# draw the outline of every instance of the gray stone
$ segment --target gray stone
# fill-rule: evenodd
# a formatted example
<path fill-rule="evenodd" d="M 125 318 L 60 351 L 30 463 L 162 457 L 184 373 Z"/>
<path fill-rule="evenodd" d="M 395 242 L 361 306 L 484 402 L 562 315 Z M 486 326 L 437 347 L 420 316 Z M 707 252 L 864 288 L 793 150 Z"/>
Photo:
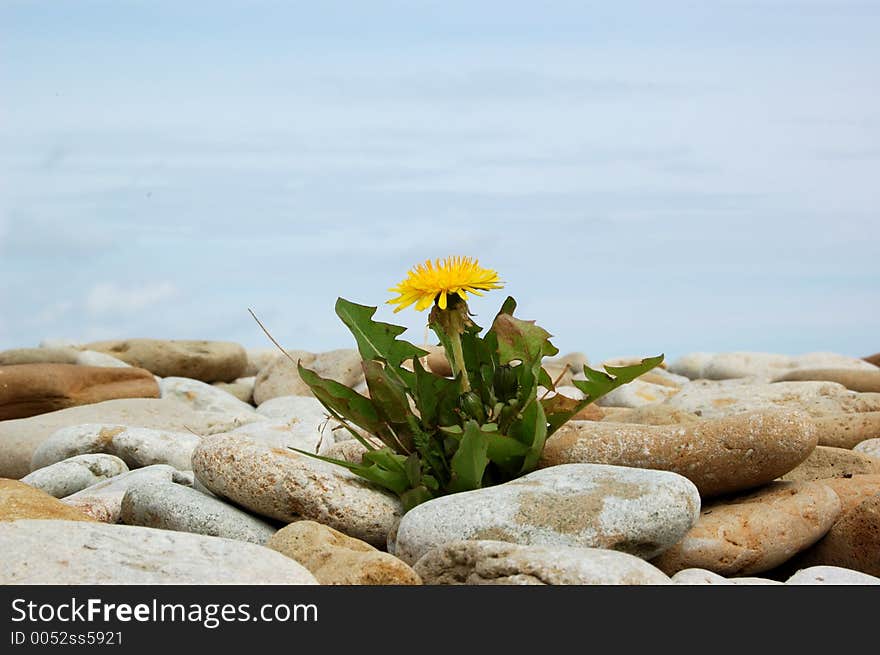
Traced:
<path fill-rule="evenodd" d="M 699 514 L 700 496 L 691 480 L 674 473 L 595 464 L 566 464 L 540 470 L 501 485 L 439 497 L 417 506 L 404 515 L 388 550 L 406 562 L 413 563 L 431 549 L 453 541 L 476 540 L 496 540 L 528 545 L 607 548 L 649 558 L 677 543 L 696 521 Z"/>
<path fill-rule="evenodd" d="M 51 520 L 20 520 L 0 524 L 0 584 L 11 585 L 26 584 L 81 585 L 115 584 L 120 585 L 192 585 L 225 584 L 257 585 L 268 584 L 313 585 L 317 583 L 313 575 L 292 559 L 262 546 L 228 539 L 134 526 Z"/>
<path fill-rule="evenodd" d="M 872 438 L 860 442 L 853 447 L 853 451 L 865 455 L 876 458 L 880 458 L 880 438 Z"/>
<path fill-rule="evenodd" d="M 502 541 L 480 540 L 447 543 L 427 552 L 413 566 L 425 584 L 440 585 L 660 585 L 671 582 L 667 576 L 641 558 L 613 550 L 556 546 L 520 545 Z"/>
<path fill-rule="evenodd" d="M 353 388 L 365 378 L 361 366 L 362 360 L 357 350 L 347 349 L 340 349 L 314 354 L 303 351 L 289 351 L 294 361 L 301 359 L 303 366 L 315 372 L 324 378 L 331 379 Z M 300 379 L 297 369 L 293 362 L 283 354 L 279 354 L 257 374 L 254 392 L 254 401 L 259 405 L 272 398 L 290 395 L 312 395 L 310 388 Z"/>
<path fill-rule="evenodd" d="M 726 578 L 711 571 L 705 569 L 695 568 L 687 568 L 676 573 L 671 577 L 672 584 L 685 585 L 779 585 L 784 583 L 766 578 L 754 577 L 742 577 Z"/>
<path fill-rule="evenodd" d="M 106 523 L 117 523 L 120 519 L 122 502 L 127 491 L 133 485 L 147 481 L 184 484 L 190 487 L 193 483 L 193 476 L 191 472 L 180 472 L 169 466 L 158 464 L 125 473 L 89 487 L 62 499 L 64 503 L 77 508 L 95 520 Z"/>
<path fill-rule="evenodd" d="M 30 468 L 35 470 L 77 455 L 103 453 L 118 456 L 132 469 L 157 464 L 167 464 L 179 470 L 191 470 L 191 456 L 193 450 L 200 440 L 200 436 L 187 432 L 175 432 L 108 424 L 87 424 L 63 428 L 54 433 L 35 450 Z"/>
<path fill-rule="evenodd" d="M 287 449 L 268 445 L 262 440 L 239 433 L 208 436 L 195 448 L 192 459 L 193 469 L 200 482 L 213 493 L 226 498 L 258 514 L 289 523 L 304 517 L 325 524 L 343 533 L 374 545 L 382 545 L 401 514 L 402 508 L 397 497 L 357 476 L 346 469 Z"/>
<path fill-rule="evenodd" d="M 115 456 L 103 453 L 78 455 L 35 470 L 20 480 L 25 483 L 42 490 L 57 498 L 62 498 L 129 471 L 128 467 L 123 460 Z"/>
<path fill-rule="evenodd" d="M 189 487 L 165 481 L 142 480 L 134 482 L 126 490 L 121 504 L 120 523 L 221 537 L 260 544 L 264 544 L 277 531 L 272 525 L 218 499 L 201 493 Z"/>
<path fill-rule="evenodd" d="M 81 365 L 105 367 L 114 367 L 119 368 L 130 367 L 131 365 L 119 359 L 105 353 L 95 351 L 85 350 L 76 353 L 75 363 Z"/>
<path fill-rule="evenodd" d="M 870 370 L 870 364 L 858 358 L 850 357 L 834 353 L 809 353 L 792 356 L 772 353 L 750 352 L 729 352 L 725 353 L 690 353 L 679 358 L 669 365 L 669 370 L 692 379 L 723 380 L 741 378 L 753 378 L 768 381 L 779 377 L 798 369 L 839 368 Z"/>
<path fill-rule="evenodd" d="M 222 414 L 194 411 L 189 407 L 177 401 L 166 399 L 118 399 L 60 410 L 28 418 L 0 421 L 0 477 L 14 478 L 18 479 L 31 472 L 31 460 L 37 447 L 59 429 L 72 426 L 100 423 L 183 432 L 191 430 L 198 434 L 209 434 L 231 430 L 242 424 Z"/>
<path fill-rule="evenodd" d="M 261 416 L 257 415 L 253 407 L 220 388 L 197 380 L 179 377 L 166 377 L 161 380 L 160 384 L 161 396 L 165 398 L 172 398 L 190 406 L 194 410 L 202 412 L 209 412 L 226 415 L 231 419 L 243 424 L 261 420 Z"/>
<path fill-rule="evenodd" d="M 880 585 L 880 578 L 849 569 L 833 566 L 815 566 L 800 570 L 786 580 L 786 584 L 793 585 Z"/>
<path fill-rule="evenodd" d="M 232 382 L 217 382 L 212 385 L 230 394 L 239 400 L 251 406 L 253 402 L 253 391 L 255 384 L 255 377 L 244 377 L 236 379 Z"/>

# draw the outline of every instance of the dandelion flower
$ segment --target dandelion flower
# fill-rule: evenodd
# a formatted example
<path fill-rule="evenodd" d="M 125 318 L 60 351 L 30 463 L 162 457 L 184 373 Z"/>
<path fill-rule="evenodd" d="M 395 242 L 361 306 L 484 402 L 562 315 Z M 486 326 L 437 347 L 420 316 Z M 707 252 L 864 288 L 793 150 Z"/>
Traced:
<path fill-rule="evenodd" d="M 442 310 L 446 310 L 451 294 L 466 301 L 468 292 L 481 296 L 483 291 L 498 289 L 503 286 L 496 271 L 480 267 L 478 260 L 462 256 L 454 256 L 439 260 L 428 260 L 410 270 L 405 280 L 388 290 L 399 295 L 386 303 L 396 305 L 394 312 L 398 312 L 415 303 L 415 310 L 423 311 L 436 301 L 437 306 Z"/>

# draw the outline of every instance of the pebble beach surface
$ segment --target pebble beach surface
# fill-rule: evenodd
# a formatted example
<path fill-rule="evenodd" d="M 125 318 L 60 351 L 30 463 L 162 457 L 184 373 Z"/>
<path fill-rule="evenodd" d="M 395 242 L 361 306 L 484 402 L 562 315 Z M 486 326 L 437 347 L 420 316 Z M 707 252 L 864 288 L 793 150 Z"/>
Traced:
<path fill-rule="evenodd" d="M 397 497 L 336 465 L 301 454 L 297 449 L 353 461 L 364 449 L 326 413 L 285 355 L 268 349 L 251 351 L 229 342 L 133 339 L 82 344 L 57 343 L 0 352 L 0 569 L 0 584 L 621 585 L 880 585 L 880 368 L 871 360 L 837 354 L 691 353 L 670 362 L 593 404 L 549 439 L 536 471 L 508 483 L 430 500 L 405 513 Z M 366 392 L 357 351 L 344 349 L 321 353 L 290 351 L 319 374 Z M 579 393 L 571 384 L 588 358 L 579 352 L 544 362 L 563 395 Z M 423 363 L 440 375 L 448 372 L 443 355 L 433 350 Z"/>

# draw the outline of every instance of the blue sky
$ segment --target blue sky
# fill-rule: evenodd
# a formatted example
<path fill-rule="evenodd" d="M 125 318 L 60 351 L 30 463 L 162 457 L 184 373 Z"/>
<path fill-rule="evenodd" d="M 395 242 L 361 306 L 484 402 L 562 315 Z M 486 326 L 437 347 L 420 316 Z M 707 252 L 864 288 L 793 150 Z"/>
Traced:
<path fill-rule="evenodd" d="M 225 339 L 256 348 L 270 345 L 246 310 L 252 308 L 286 347 L 316 350 L 351 347 L 352 340 L 332 311 L 336 296 L 380 306 L 413 263 L 450 254 L 472 255 L 499 272 L 524 317 L 538 319 L 562 351 L 581 350 L 593 358 L 706 350 L 835 351 L 860 357 L 880 350 L 880 250 L 877 181 L 880 176 L 880 3 L 830 2 L 336 2 L 0 1 L 0 349 L 35 345 L 45 338 L 93 339 L 135 337 Z M 411 310 L 395 315 L 384 305 L 377 316 L 408 326 L 410 339 L 421 343 L 425 316 Z M 496 291 L 471 305 L 482 325 L 489 323 L 505 293 Z"/>

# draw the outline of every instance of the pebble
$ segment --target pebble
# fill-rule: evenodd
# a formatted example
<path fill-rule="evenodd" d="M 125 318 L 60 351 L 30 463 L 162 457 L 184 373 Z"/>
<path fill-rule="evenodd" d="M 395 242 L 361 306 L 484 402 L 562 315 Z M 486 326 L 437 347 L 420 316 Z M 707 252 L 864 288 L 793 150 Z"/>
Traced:
<path fill-rule="evenodd" d="M 776 482 L 748 495 L 723 499 L 704 506 L 696 524 L 684 538 L 651 562 L 669 575 L 688 568 L 703 568 L 725 576 L 748 575 L 767 571 L 783 563 L 821 538 L 831 527 L 841 512 L 841 504 L 833 490 L 819 482 Z"/>
<path fill-rule="evenodd" d="M 30 417 L 76 406 L 123 398 L 155 398 L 159 396 L 159 389 L 151 374 L 144 369 L 132 368 L 115 368 L 46 363 L 0 366 L 0 421 Z"/>
<path fill-rule="evenodd" d="M 750 352 L 728 352 L 726 353 L 691 353 L 683 356 L 669 364 L 669 371 L 694 379 L 720 380 L 753 377 L 769 380 L 796 369 L 828 367 L 840 368 L 869 369 L 863 360 L 834 353 L 809 353 L 793 356 L 772 353 Z"/>
<path fill-rule="evenodd" d="M 874 411 L 870 412 L 848 413 L 837 413 L 813 417 L 813 422 L 816 427 L 819 445 L 851 449 L 863 441 L 873 438 L 880 438 L 880 412 Z"/>
<path fill-rule="evenodd" d="M 804 414 L 777 411 L 751 414 L 743 414 L 679 425 L 645 425 L 599 422 L 573 421 L 562 426 L 546 443 L 539 465 L 544 467 L 577 462 L 605 464 L 672 471 L 690 479 L 704 497 L 728 493 L 762 485 L 797 467 L 816 446 L 816 435 L 811 423 Z"/>
<path fill-rule="evenodd" d="M 853 447 L 853 451 L 874 458 L 880 458 L 880 438 L 872 438 L 860 442 Z"/>
<path fill-rule="evenodd" d="M 845 368 L 796 369 L 779 377 L 774 381 L 822 381 L 835 382 L 843 385 L 848 389 L 859 392 L 880 392 L 880 367 L 872 370 Z"/>
<path fill-rule="evenodd" d="M 45 492 L 20 481 L 0 478 L 0 523 L 7 521 L 15 521 L 23 519 L 55 519 L 71 521 L 91 521 L 92 519 L 80 510 L 67 505 Z M 7 553 L 0 549 L 3 554 L 0 560 L 6 557 Z"/>
<path fill-rule="evenodd" d="M 417 561 L 414 568 L 426 584 L 435 585 L 662 585 L 671 583 L 669 577 L 641 558 L 625 553 L 606 549 L 532 545 L 526 546 L 502 541 L 484 540 L 449 542 L 430 550 Z"/>
<path fill-rule="evenodd" d="M 862 360 L 876 367 L 880 367 L 880 353 L 876 353 L 876 354 L 862 358 L 864 359 Z"/>
<path fill-rule="evenodd" d="M 277 530 L 274 526 L 214 497 L 206 495 L 192 488 L 168 481 L 140 480 L 128 485 L 121 503 L 120 523 L 221 537 L 264 545 Z"/>
<path fill-rule="evenodd" d="M 822 446 L 817 446 L 801 464 L 781 476 L 781 480 L 798 481 L 804 481 L 846 477 L 862 474 L 880 474 L 880 459 L 847 449 Z"/>
<path fill-rule="evenodd" d="M 227 382 L 243 376 L 247 363 L 247 356 L 243 347 L 236 343 L 220 341 L 200 341 L 145 339 L 128 339 L 124 340 L 94 342 L 85 345 L 84 349 L 106 353 L 133 366 L 143 368 L 160 377 L 184 377 L 209 382 L 223 381 Z"/>
<path fill-rule="evenodd" d="M 844 568 L 833 566 L 816 566 L 800 570 L 790 577 L 785 583 L 791 585 L 880 585 L 880 578 Z"/>
<path fill-rule="evenodd" d="M 670 407 L 665 404 L 656 404 L 635 408 L 617 408 L 607 407 L 603 409 L 604 415 L 595 420 L 601 420 L 607 422 L 652 425 L 665 425 L 694 423 L 700 421 L 701 417 L 693 413 Z M 586 407 L 594 407 L 593 404 Z"/>
<path fill-rule="evenodd" d="M 67 347 L 40 348 L 23 348 L 0 351 L 0 366 L 10 365 L 27 364 L 58 363 L 63 364 L 76 364 L 78 352 L 75 348 Z"/>
<path fill-rule="evenodd" d="M 246 366 L 241 376 L 247 378 L 257 376 L 260 370 L 266 366 L 273 359 L 281 353 L 277 347 L 272 348 L 252 349 L 246 349 L 246 355 L 247 361 Z"/>
<path fill-rule="evenodd" d="M 732 414 L 773 409 L 794 409 L 819 417 L 830 414 L 875 411 L 880 410 L 880 394 L 859 393 L 848 390 L 842 385 L 832 382 L 809 382 L 750 383 L 740 380 L 721 381 L 697 380 L 685 385 L 680 392 L 665 401 L 668 406 L 709 418 L 717 418 Z"/>
<path fill-rule="evenodd" d="M 637 379 L 614 390 L 598 399 L 596 403 L 601 406 L 623 407 L 634 408 L 652 405 L 664 401 L 678 393 L 678 387 L 652 383 Z"/>
<path fill-rule="evenodd" d="M 590 547 L 616 550 L 647 558 L 654 556 L 678 542 L 697 520 L 700 504 L 699 494 L 692 482 L 674 473 L 595 464 L 566 464 L 536 471 L 512 481 L 491 487 L 439 497 L 417 506 L 404 515 L 393 538 L 389 540 L 388 550 L 408 563 L 414 563 L 429 550 L 453 541 L 472 540 L 496 540 L 528 545 Z"/>
<path fill-rule="evenodd" d="M 123 460 L 113 455 L 105 454 L 87 454 L 74 456 L 35 470 L 20 480 L 25 483 L 46 492 L 56 498 L 61 498 L 71 495 L 88 487 L 129 471 L 128 467 Z"/>
<path fill-rule="evenodd" d="M 194 379 L 178 377 L 165 377 L 159 384 L 162 397 L 174 399 L 188 405 L 194 410 L 202 412 L 212 412 L 225 415 L 242 423 L 254 422 L 261 419 L 256 413 L 254 407 L 220 388 Z"/>
<path fill-rule="evenodd" d="M 63 503 L 76 508 L 95 520 L 105 523 L 117 523 L 120 519 L 122 503 L 127 490 L 133 485 L 144 481 L 173 482 L 190 486 L 193 484 L 192 473 L 181 472 L 168 465 L 157 464 L 134 470 L 89 487 L 62 499 Z"/>
<path fill-rule="evenodd" d="M 778 585 L 783 583 L 779 581 L 766 578 L 756 577 L 742 577 L 726 578 L 711 571 L 705 569 L 695 568 L 687 568 L 679 571 L 672 576 L 671 580 L 673 584 L 686 585 Z"/>
<path fill-rule="evenodd" d="M 874 474 L 862 474 L 849 477 L 841 477 L 818 480 L 834 490 L 841 502 L 842 514 L 851 510 L 865 500 L 880 493 L 880 475 Z"/>
<path fill-rule="evenodd" d="M 301 359 L 303 366 L 325 378 L 331 379 L 353 388 L 363 381 L 362 358 L 356 349 L 340 349 L 331 351 L 313 354 L 302 351 L 290 351 L 294 361 Z M 274 397 L 291 395 L 312 396 L 311 390 L 300 378 L 297 368 L 291 360 L 283 354 L 279 354 L 257 374 L 254 390 L 254 400 L 257 406 Z"/>
<path fill-rule="evenodd" d="M 85 424 L 60 429 L 54 433 L 34 451 L 30 469 L 35 470 L 78 455 L 100 453 L 113 455 L 123 460 L 128 467 L 133 469 L 156 464 L 167 464 L 179 470 L 191 470 L 192 451 L 200 441 L 200 437 L 189 432 L 176 432 L 109 424 Z"/>
<path fill-rule="evenodd" d="M 104 367 L 119 368 L 130 368 L 131 365 L 119 359 L 105 353 L 87 350 L 77 352 L 75 363 L 79 365 Z"/>
<path fill-rule="evenodd" d="M 273 535 L 266 546 L 292 558 L 307 568 L 322 585 L 419 585 L 422 581 L 412 568 L 392 555 L 378 550 L 365 542 L 348 536 L 325 525 L 310 520 L 302 520 L 288 525 Z"/>
<path fill-rule="evenodd" d="M 253 406 L 253 392 L 256 380 L 255 376 L 238 378 L 232 382 L 216 382 L 212 385 L 226 392 L 250 406 Z"/>
<path fill-rule="evenodd" d="M 195 411 L 180 402 L 166 399 L 121 399 L 70 408 L 23 419 L 0 421 L 0 477 L 20 478 L 31 472 L 31 462 L 35 449 L 61 428 L 94 423 L 133 426 L 178 432 L 188 432 L 188 428 L 198 434 L 209 434 L 232 430 L 242 424 L 222 414 Z"/>
<path fill-rule="evenodd" d="M 213 493 L 226 498 L 261 515 L 289 523 L 301 518 L 314 520 L 374 545 L 382 545 L 403 511 L 397 497 L 355 475 L 346 469 L 287 449 L 269 446 L 260 440 L 243 434 L 229 433 L 204 438 L 192 454 L 193 469 L 200 482 Z"/>
<path fill-rule="evenodd" d="M 4 555 L 0 560 L 0 584 L 102 585 L 106 584 L 127 585 L 262 585 L 266 584 L 313 585 L 318 583 L 309 571 L 293 560 L 263 546 L 222 538 L 136 526 L 108 525 L 98 523 L 43 520 L 22 520 L 0 524 L 0 550 Z"/>

